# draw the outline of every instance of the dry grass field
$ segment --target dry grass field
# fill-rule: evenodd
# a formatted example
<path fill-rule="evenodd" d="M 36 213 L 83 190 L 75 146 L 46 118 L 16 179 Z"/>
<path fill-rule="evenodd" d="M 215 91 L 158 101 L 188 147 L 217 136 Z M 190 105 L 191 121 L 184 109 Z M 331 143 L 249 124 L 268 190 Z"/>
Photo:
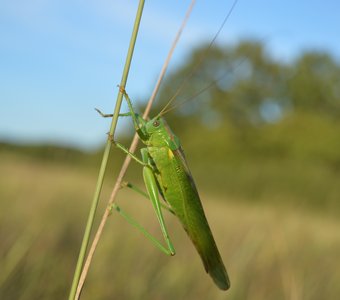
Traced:
<path fill-rule="evenodd" d="M 111 215 L 95 256 L 81 299 L 273 299 L 277 300 L 284 299 L 337 299 L 340 294 L 340 220 L 316 211 L 306 211 L 266 204 L 252 204 L 236 199 L 222 199 L 202 191 L 203 204 L 231 279 L 232 287 L 227 293 L 219 291 L 205 272 L 198 256 L 183 230 L 173 216 L 166 214 L 166 218 L 177 253 L 175 257 L 166 257 L 138 232 L 116 214 Z M 0 158 L 0 197 L 1 201 L 0 218 L 1 245 L 0 250 L 0 299 L 65 299 L 68 294 L 84 227 L 97 175 L 93 170 L 28 158 L 3 152 Z M 156 220 L 149 203 L 128 191 L 122 190 L 119 196 L 119 203 L 157 236 L 161 236 Z M 113 183 L 108 178 L 102 202 L 98 209 L 100 215 Z"/>

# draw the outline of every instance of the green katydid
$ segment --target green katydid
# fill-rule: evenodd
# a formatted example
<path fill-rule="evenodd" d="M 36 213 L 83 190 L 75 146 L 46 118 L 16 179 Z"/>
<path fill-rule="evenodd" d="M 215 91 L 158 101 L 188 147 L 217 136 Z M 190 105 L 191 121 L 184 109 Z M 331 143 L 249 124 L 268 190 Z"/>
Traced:
<path fill-rule="evenodd" d="M 119 116 L 131 116 L 137 134 L 146 147 L 141 149 L 142 160 L 140 159 L 119 143 L 114 141 L 113 137 L 109 136 L 113 143 L 137 162 L 143 165 L 143 178 L 147 190 L 147 194 L 130 184 L 128 186 L 151 200 L 153 206 L 160 225 L 163 236 L 167 246 L 165 247 L 136 221 L 127 214 L 117 205 L 113 203 L 112 207 L 119 213 L 131 224 L 137 228 L 153 243 L 162 251 L 168 255 L 175 255 L 175 250 L 169 236 L 162 212 L 162 208 L 166 209 L 178 218 L 198 252 L 203 262 L 206 271 L 220 289 L 225 290 L 230 289 L 230 283 L 227 272 L 217 247 L 203 209 L 201 201 L 195 184 L 184 155 L 179 138 L 175 135 L 162 117 L 170 104 L 184 86 L 183 82 L 181 87 L 157 116 L 147 121 L 134 112 L 131 101 L 125 91 L 124 87 L 120 87 L 120 91 L 126 100 L 130 111 Z M 238 0 L 234 0 L 233 4 L 207 49 L 209 50 L 219 34 L 237 3 Z M 203 89 L 199 93 L 205 90 L 225 76 L 225 74 Z M 205 52 L 196 68 L 201 64 L 207 52 Z M 104 117 L 112 117 L 112 115 L 106 115 L 95 109 Z M 164 202 L 160 201 L 159 195 L 163 198 Z M 194 75 L 193 71 L 190 76 Z"/>
<path fill-rule="evenodd" d="M 143 175 L 144 181 L 148 194 L 156 213 L 167 247 L 165 247 L 150 234 L 140 225 L 126 214 L 120 207 L 115 204 L 113 206 L 127 221 L 136 227 L 159 248 L 168 255 L 174 255 L 175 251 L 170 239 L 162 214 L 162 207 L 166 208 L 178 218 L 193 243 L 203 262 L 206 272 L 210 275 L 217 286 L 223 290 L 227 290 L 230 286 L 229 278 L 215 242 L 204 212 L 196 187 L 189 169 L 179 140 L 161 116 L 162 112 L 147 122 L 140 116 L 134 112 L 131 101 L 123 88 L 121 88 L 128 105 L 130 112 L 120 115 L 123 116 L 131 116 L 134 124 L 135 129 L 138 134 L 140 139 L 147 147 L 141 149 L 142 159 L 138 158 L 122 145 L 112 140 L 115 145 L 133 158 L 134 160 L 143 165 Z M 165 201 L 166 205 L 160 202 L 159 194 Z M 105 115 L 98 111 L 102 116 L 108 117 L 113 115 Z"/>

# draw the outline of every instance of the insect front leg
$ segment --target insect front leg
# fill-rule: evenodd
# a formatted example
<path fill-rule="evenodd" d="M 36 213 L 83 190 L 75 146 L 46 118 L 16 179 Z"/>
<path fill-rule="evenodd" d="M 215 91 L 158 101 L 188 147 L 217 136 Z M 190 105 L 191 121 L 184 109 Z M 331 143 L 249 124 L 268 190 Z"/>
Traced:
<path fill-rule="evenodd" d="M 130 99 L 124 88 L 120 87 L 119 86 L 121 94 L 122 93 L 124 98 L 127 102 L 129 110 L 129 112 L 125 113 L 119 113 L 119 117 L 124 117 L 128 116 L 132 119 L 135 130 L 141 139 L 141 140 L 145 140 L 147 139 L 147 135 L 145 131 L 145 127 L 146 121 L 138 114 L 134 111 L 131 100 Z M 113 114 L 105 114 L 98 109 L 96 108 L 94 109 L 103 117 L 113 117 Z"/>
<path fill-rule="evenodd" d="M 102 111 L 97 108 L 94 109 L 103 117 L 106 118 L 112 117 L 111 118 L 113 117 L 113 114 L 106 114 L 102 112 Z M 126 112 L 128 113 L 119 113 L 120 118 L 121 117 L 125 117 L 130 116 L 131 118 L 131 112 Z"/>
<path fill-rule="evenodd" d="M 123 95 L 127 103 L 134 126 L 135 129 L 141 139 L 144 140 L 146 139 L 146 134 L 145 129 L 144 127 L 146 123 L 145 121 L 139 114 L 135 113 L 134 109 L 133 108 L 132 103 L 128 95 L 123 87 L 119 87 L 120 89 L 120 91 Z"/>

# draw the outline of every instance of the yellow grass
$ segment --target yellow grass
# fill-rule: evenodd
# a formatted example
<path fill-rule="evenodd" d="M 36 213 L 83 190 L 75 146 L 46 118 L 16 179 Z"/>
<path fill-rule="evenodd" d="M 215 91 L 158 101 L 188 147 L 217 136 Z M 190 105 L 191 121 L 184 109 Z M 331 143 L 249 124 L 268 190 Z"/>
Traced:
<path fill-rule="evenodd" d="M 325 215 L 305 212 L 282 206 L 238 204 L 237 199 L 216 199 L 202 191 L 202 198 L 206 213 L 230 276 L 232 285 L 231 290 L 227 292 L 219 291 L 205 272 L 199 258 L 190 242 L 174 217 L 166 213 L 167 222 L 178 254 L 174 257 L 166 257 L 137 231 L 116 214 L 112 215 L 96 253 L 81 299 L 265 299 L 338 299 L 340 292 L 340 222 Z M 1 178 L 0 185 L 0 231 L 1 235 L 0 262 L 0 299 L 65 299 L 68 294 L 85 222 L 96 180 L 96 171 L 76 168 L 71 166 L 43 162 L 3 153 L 0 159 Z M 157 222 L 149 203 L 130 192 L 123 190 L 119 197 L 119 204 L 157 236 L 161 237 Z M 108 175 L 99 212 L 102 211 L 114 179 Z"/>

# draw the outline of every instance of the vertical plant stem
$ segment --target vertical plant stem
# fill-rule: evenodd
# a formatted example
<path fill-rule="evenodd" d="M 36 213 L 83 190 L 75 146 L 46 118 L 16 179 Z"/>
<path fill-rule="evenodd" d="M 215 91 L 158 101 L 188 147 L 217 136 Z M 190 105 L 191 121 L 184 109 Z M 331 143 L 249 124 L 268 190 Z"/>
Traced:
<path fill-rule="evenodd" d="M 69 296 L 69 300 L 73 300 L 75 297 L 76 291 L 84 261 L 87 248 L 89 241 L 95 215 L 98 204 L 103 182 L 107 164 L 111 147 L 111 142 L 108 138 L 105 148 L 102 161 L 92 202 L 80 250 L 76 267 L 70 292 Z M 125 88 L 131 63 L 132 58 L 139 27 L 140 22 L 143 10 L 145 0 L 140 0 L 131 37 L 130 43 L 120 84 L 121 88 Z M 110 130 L 109 132 L 110 136 L 113 136 L 115 132 L 122 101 L 124 95 L 119 91 L 116 102 L 114 113 L 111 124 Z"/>
<path fill-rule="evenodd" d="M 124 161 L 109 199 L 107 207 L 103 215 L 91 245 L 81 274 L 76 293 L 75 300 L 78 300 L 88 272 L 92 259 L 105 225 L 108 218 L 111 212 L 111 208 L 119 189 L 120 189 L 122 180 L 125 174 L 129 164 L 131 160 L 131 156 L 127 155 Z M 196 0 L 192 0 L 184 19 L 172 45 L 167 57 L 165 61 L 158 79 L 154 90 L 148 102 L 145 110 L 143 115 L 143 119 L 147 118 L 156 95 L 160 84 L 163 78 L 175 48 L 179 40 L 181 34 L 188 20 L 194 6 Z M 129 152 L 133 153 L 137 147 L 138 141 L 138 136 L 139 135 L 135 134 L 129 149 Z"/>

